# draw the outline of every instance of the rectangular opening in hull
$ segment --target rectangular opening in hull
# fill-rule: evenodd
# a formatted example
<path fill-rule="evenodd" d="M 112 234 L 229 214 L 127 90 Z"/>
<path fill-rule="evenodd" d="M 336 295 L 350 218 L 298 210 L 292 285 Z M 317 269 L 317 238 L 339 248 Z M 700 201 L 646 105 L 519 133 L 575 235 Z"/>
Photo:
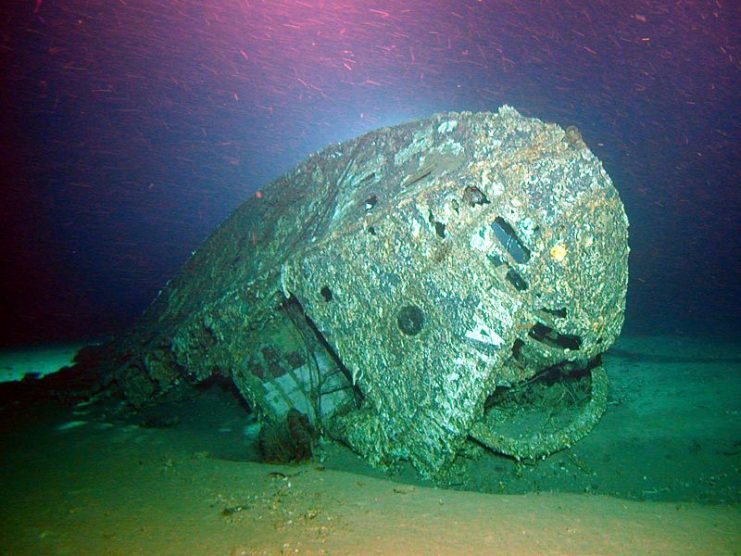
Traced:
<path fill-rule="evenodd" d="M 497 217 L 491 225 L 492 230 L 499 241 L 517 263 L 527 263 L 530 258 L 530 251 L 522 242 L 518 237 L 512 226 L 501 217 Z"/>
<path fill-rule="evenodd" d="M 579 336 L 566 334 L 562 334 L 547 326 L 541 323 L 535 323 L 528 333 L 528 336 L 544 344 L 554 347 L 565 349 L 576 350 L 580 349 L 581 344 L 581 340 Z"/>

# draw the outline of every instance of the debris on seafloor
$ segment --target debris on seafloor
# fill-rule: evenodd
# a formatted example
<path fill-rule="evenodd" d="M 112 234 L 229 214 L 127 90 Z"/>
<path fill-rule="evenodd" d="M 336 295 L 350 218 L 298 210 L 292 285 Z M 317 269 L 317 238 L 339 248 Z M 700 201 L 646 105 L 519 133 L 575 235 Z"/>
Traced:
<path fill-rule="evenodd" d="M 309 460 L 313 454 L 313 445 L 316 436 L 316 432 L 306 416 L 294 409 L 290 409 L 286 415 L 285 419 L 267 424 L 261 429 L 259 437 L 259 446 L 262 460 L 271 463 L 294 463 Z"/>

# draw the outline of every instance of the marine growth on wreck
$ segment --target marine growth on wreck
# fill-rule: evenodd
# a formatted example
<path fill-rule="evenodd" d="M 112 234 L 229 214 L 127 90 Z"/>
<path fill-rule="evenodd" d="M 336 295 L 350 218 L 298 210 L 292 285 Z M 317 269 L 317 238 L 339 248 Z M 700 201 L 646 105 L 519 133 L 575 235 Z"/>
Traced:
<path fill-rule="evenodd" d="M 495 113 L 447 113 L 366 134 L 316 153 L 238 208 L 188 261 L 133 330 L 108 345 L 108 381 L 134 405 L 149 404 L 183 380 L 198 382 L 217 374 L 229 377 L 266 424 L 279 427 L 301 414 L 308 430 L 340 440 L 377 466 L 408 459 L 424 475 L 433 476 L 445 471 L 468 441 L 517 458 L 538 458 L 571 445 L 589 431 L 605 410 L 607 381 L 599 356 L 613 344 L 622 327 L 628 274 L 628 222 L 620 199 L 601 163 L 588 148 L 577 129 L 523 116 L 505 105 Z M 539 394 L 537 388 L 569 383 L 571 405 L 561 418 L 533 429 L 523 414 L 548 410 L 567 397 Z"/>

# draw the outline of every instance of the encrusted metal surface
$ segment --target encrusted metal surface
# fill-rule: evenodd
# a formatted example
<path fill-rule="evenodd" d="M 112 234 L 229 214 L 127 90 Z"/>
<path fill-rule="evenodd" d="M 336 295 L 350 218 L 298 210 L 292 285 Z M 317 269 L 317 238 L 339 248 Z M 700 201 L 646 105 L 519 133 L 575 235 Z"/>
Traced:
<path fill-rule="evenodd" d="M 612 182 L 577 130 L 524 117 L 506 105 L 496 113 L 448 113 L 375 132 L 325 149 L 264 189 L 263 195 L 243 204 L 188 262 L 181 274 L 164 290 L 135 331 L 117 342 L 117 353 L 139 354 L 123 358 L 115 378 L 134 403 L 140 403 L 165 390 L 183 374 L 198 381 L 218 372 L 232 378 L 242 394 L 270 420 L 282 419 L 290 408 L 297 408 L 322 430 L 340 438 L 377 465 L 408 458 L 426 475 L 447 467 L 475 427 L 480 431 L 485 401 L 495 388 L 516 385 L 555 365 L 585 368 L 614 342 L 622 326 L 627 279 L 627 218 Z"/>

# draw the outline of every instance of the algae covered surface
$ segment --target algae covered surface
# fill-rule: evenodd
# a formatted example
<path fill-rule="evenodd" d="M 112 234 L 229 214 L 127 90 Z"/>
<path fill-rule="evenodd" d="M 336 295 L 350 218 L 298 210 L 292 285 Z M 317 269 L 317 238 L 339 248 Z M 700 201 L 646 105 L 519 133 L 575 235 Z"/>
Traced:
<path fill-rule="evenodd" d="M 424 477 L 444 475 L 471 437 L 493 450 L 521 459 L 536 459 L 574 444 L 592 429 L 605 410 L 608 383 L 599 356 L 615 342 L 623 323 L 628 275 L 628 221 L 620 198 L 606 171 L 575 129 L 524 116 L 506 104 L 494 112 L 449 112 L 374 131 L 315 153 L 239 207 L 187 262 L 182 270 L 162 291 L 133 330 L 111 341 L 103 358 L 108 382 L 136 406 L 156 401 L 185 380 L 198 383 L 216 374 L 227 377 L 267 423 L 285 420 L 290 410 L 299 411 L 323 434 L 346 443 L 375 466 L 386 466 L 409 460 Z M 496 430 L 511 420 L 492 394 L 526 383 L 549 369 L 552 378 L 580 372 L 591 379 L 591 391 L 570 423 L 555 429 L 524 429 L 511 436 Z"/>

